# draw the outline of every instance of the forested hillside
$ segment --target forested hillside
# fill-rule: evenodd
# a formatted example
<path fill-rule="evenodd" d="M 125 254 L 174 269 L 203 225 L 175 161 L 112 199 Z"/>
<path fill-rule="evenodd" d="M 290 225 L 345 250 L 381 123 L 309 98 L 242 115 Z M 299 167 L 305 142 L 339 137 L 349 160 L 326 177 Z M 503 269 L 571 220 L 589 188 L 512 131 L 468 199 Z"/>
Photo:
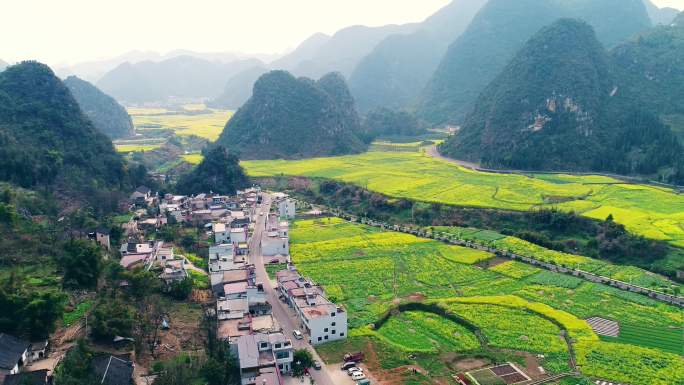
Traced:
<path fill-rule="evenodd" d="M 490 0 L 478 14 L 465 32 L 450 46 L 435 73 L 423 92 L 418 105 L 419 116 L 435 125 L 450 123 L 461 123 L 482 90 L 500 73 L 516 52 L 528 39 L 542 27 L 549 24 L 562 17 L 580 18 L 593 26 L 599 39 L 606 47 L 611 47 L 652 25 L 641 0 L 586 0 L 564 1 L 530 0 Z"/>
<path fill-rule="evenodd" d="M 390 35 L 375 46 L 373 50 L 360 61 L 349 78 L 349 85 L 361 112 L 365 112 L 377 107 L 402 108 L 411 105 L 437 67 L 447 48 L 467 27 L 475 15 L 488 0 L 454 0 L 448 5 L 418 25 L 415 32 Z"/>
<path fill-rule="evenodd" d="M 672 169 L 679 161 L 682 149 L 668 128 L 647 112 L 640 112 L 640 103 L 620 101 L 616 95 L 615 78 L 611 72 L 608 55 L 589 25 L 579 20 L 563 19 L 539 31 L 516 55 L 503 72 L 483 92 L 460 132 L 440 149 L 451 156 L 478 162 L 494 167 L 539 170 L 583 170 L 610 171 L 626 174 L 653 174 L 663 167 Z"/>
<path fill-rule="evenodd" d="M 63 82 L 69 89 L 81 108 L 83 112 L 93 123 L 98 130 L 113 139 L 134 136 L 135 132 L 132 121 L 125 108 L 118 103 L 115 99 L 105 94 L 89 82 L 83 80 L 75 76 L 70 76 Z"/>
<path fill-rule="evenodd" d="M 240 108 L 227 124 L 217 143 L 224 146 L 243 159 L 296 158 L 345 154 L 363 151 L 366 147 L 359 137 L 360 133 L 359 119 L 353 104 L 353 100 L 344 80 L 339 74 L 328 74 L 316 82 L 307 78 L 297 78 L 284 71 L 273 71 L 264 75 L 256 82 L 252 96 L 246 104 Z"/>
<path fill-rule="evenodd" d="M 121 186 L 125 175 L 123 161 L 115 151 L 111 141 L 103 134 L 97 131 L 89 119 L 85 117 L 68 88 L 56 77 L 49 67 L 36 62 L 24 62 L 7 68 L 0 75 L 0 180 L 26 187 L 47 186 L 61 182 L 64 188 L 77 189 L 93 186 Z"/>

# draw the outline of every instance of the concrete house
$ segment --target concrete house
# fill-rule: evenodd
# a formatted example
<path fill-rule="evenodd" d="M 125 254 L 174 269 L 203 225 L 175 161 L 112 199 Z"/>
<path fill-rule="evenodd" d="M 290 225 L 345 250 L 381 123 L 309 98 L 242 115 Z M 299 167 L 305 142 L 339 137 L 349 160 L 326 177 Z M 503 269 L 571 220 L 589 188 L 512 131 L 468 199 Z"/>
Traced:
<path fill-rule="evenodd" d="M 246 228 L 238 227 L 240 228 L 231 228 L 230 231 L 230 242 L 234 244 L 246 243 L 247 241 L 247 232 Z"/>
<path fill-rule="evenodd" d="M 288 198 L 284 198 L 277 202 L 278 209 L 278 213 L 280 218 L 290 220 L 295 218 L 296 205 L 294 200 Z"/>
<path fill-rule="evenodd" d="M 226 224 L 222 223 L 214 223 L 212 224 L 215 241 L 218 244 L 230 243 L 231 229 L 226 229 Z"/>
<path fill-rule="evenodd" d="M 258 379 L 262 373 L 269 373 L 271 372 L 262 370 L 271 368 L 275 369 L 280 373 L 284 373 L 291 370 L 294 353 L 294 349 L 291 340 L 281 333 L 263 334 L 259 333 L 250 335 L 242 336 L 237 339 L 238 353 L 242 385 L 261 384 Z"/>

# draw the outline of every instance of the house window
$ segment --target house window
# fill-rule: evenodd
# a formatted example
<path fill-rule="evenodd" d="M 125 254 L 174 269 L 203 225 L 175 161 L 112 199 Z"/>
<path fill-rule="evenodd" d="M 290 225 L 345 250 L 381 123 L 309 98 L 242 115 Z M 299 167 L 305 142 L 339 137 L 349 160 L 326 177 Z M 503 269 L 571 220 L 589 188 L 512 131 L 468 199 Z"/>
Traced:
<path fill-rule="evenodd" d="M 335 327 L 333 326 L 336 326 L 336 322 L 332 322 L 331 325 L 331 326 Z"/>
<path fill-rule="evenodd" d="M 331 332 L 332 334 L 336 334 L 336 330 L 334 328 Z"/>
<path fill-rule="evenodd" d="M 336 315 L 335 311 L 334 313 L 333 311 L 331 314 L 331 317 L 335 317 Z"/>
<path fill-rule="evenodd" d="M 321 341 L 322 339 L 322 337 L 318 337 L 318 341 Z"/>
<path fill-rule="evenodd" d="M 276 350 L 277 349 L 281 348 L 281 343 L 276 343 L 275 346 Z"/>
<path fill-rule="evenodd" d="M 325 332 L 327 333 L 329 330 L 328 328 L 325 328 L 324 331 Z"/>
<path fill-rule="evenodd" d="M 276 355 L 276 359 L 286 359 L 290 357 L 290 353 L 288 352 L 277 352 Z"/>
<path fill-rule="evenodd" d="M 267 344 L 266 342 L 262 342 L 260 345 L 261 349 L 266 349 L 268 345 Z"/>
<path fill-rule="evenodd" d="M 340 332 L 340 336 L 343 337 L 344 335 L 343 331 L 341 334 Z"/>
<path fill-rule="evenodd" d="M 326 340 L 328 340 L 328 335 L 327 335 L 323 338 Z"/>

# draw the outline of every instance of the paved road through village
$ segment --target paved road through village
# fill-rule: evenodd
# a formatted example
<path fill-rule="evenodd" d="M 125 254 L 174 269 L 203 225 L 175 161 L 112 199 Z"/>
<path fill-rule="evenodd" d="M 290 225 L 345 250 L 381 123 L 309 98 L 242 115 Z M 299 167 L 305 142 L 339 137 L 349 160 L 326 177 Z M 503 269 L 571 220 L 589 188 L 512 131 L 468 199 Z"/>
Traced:
<path fill-rule="evenodd" d="M 267 299 L 272 306 L 272 313 L 275 318 L 282 328 L 284 334 L 291 338 L 295 349 L 299 349 L 306 348 L 311 352 L 315 360 L 322 362 L 320 358 L 310 344 L 306 342 L 306 334 L 304 340 L 298 340 L 293 338 L 292 331 L 300 328 L 293 310 L 291 309 L 280 300 L 266 271 L 264 264 L 264 258 L 261 252 L 261 241 L 271 204 L 271 197 L 264 192 L 262 204 L 257 209 L 254 233 L 250 241 L 249 254 L 250 262 L 255 265 L 256 275 L 256 281 L 263 283 Z M 324 366 L 322 370 L 310 370 L 311 374 L 317 385 L 341 385 L 335 383 L 332 379 L 330 369 Z M 291 384 L 302 383 L 309 385 L 309 379 L 305 379 L 303 383 L 298 379 L 286 378 L 286 384 Z M 258 214 L 259 211 L 264 212 L 263 216 Z"/>

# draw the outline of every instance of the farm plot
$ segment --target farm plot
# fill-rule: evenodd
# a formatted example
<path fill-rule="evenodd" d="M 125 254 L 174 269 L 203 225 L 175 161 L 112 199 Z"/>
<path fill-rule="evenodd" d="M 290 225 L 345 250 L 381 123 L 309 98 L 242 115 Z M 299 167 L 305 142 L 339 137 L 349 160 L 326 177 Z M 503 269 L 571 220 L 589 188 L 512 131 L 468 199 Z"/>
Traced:
<path fill-rule="evenodd" d="M 543 271 L 515 262 L 484 269 L 450 257 L 450 253 L 458 254 L 466 249 L 408 235 L 379 230 L 363 225 L 347 223 L 336 219 L 296 221 L 291 230 L 291 252 L 294 263 L 300 271 L 324 286 L 330 298 L 344 305 L 349 313 L 350 343 L 357 343 L 359 338 L 372 338 L 401 351 L 416 351 L 434 358 L 445 351 L 462 351 L 467 344 L 458 340 L 467 336 L 456 330 L 452 340 L 449 321 L 406 313 L 393 317 L 376 331 L 368 326 L 375 323 L 397 304 L 415 302 L 437 305 L 477 326 L 491 348 L 506 351 L 521 351 L 545 356 L 539 363 L 550 373 L 569 371 L 569 355 L 563 332 L 579 347 L 575 349 L 582 374 L 638 385 L 663 384 L 660 379 L 671 372 L 678 382 L 684 375 L 677 374 L 683 360 L 662 349 L 650 349 L 635 339 L 622 341 L 618 344 L 600 340 L 584 318 L 599 317 L 615 320 L 623 324 L 641 325 L 660 330 L 681 330 L 683 319 L 680 310 L 640 295 L 554 273 Z M 624 370 L 621 377 L 612 376 L 611 366 L 632 365 L 644 369 L 643 377 L 631 369 Z M 608 348 L 616 346 L 645 354 L 644 358 L 624 353 L 610 352 Z M 596 363 L 594 356 L 602 357 Z"/>
<path fill-rule="evenodd" d="M 216 140 L 232 115 L 232 111 L 224 110 L 211 110 L 193 111 L 187 110 L 171 111 L 163 109 L 129 109 L 136 130 L 172 129 L 176 135 L 183 136 L 194 135 L 212 141 Z"/>
<path fill-rule="evenodd" d="M 371 152 L 358 155 L 290 161 L 250 161 L 242 163 L 251 176 L 271 176 L 284 175 L 329 178 L 353 183 L 390 196 L 465 206 L 520 210 L 527 210 L 538 207 L 554 207 L 565 210 L 574 211 L 591 218 L 604 219 L 612 214 L 616 222 L 623 224 L 632 232 L 650 238 L 668 241 L 676 245 L 684 246 L 684 196 L 669 189 L 640 185 L 619 184 L 617 180 L 601 176 L 539 175 L 508 175 L 471 171 L 445 161 L 439 160 L 417 152 Z"/>
<path fill-rule="evenodd" d="M 480 345 L 475 335 L 463 326 L 434 314 L 418 311 L 408 311 L 392 317 L 378 330 L 378 334 L 390 342 L 407 351 L 416 352 L 436 352 L 444 351 L 459 352 L 477 349 Z"/>

